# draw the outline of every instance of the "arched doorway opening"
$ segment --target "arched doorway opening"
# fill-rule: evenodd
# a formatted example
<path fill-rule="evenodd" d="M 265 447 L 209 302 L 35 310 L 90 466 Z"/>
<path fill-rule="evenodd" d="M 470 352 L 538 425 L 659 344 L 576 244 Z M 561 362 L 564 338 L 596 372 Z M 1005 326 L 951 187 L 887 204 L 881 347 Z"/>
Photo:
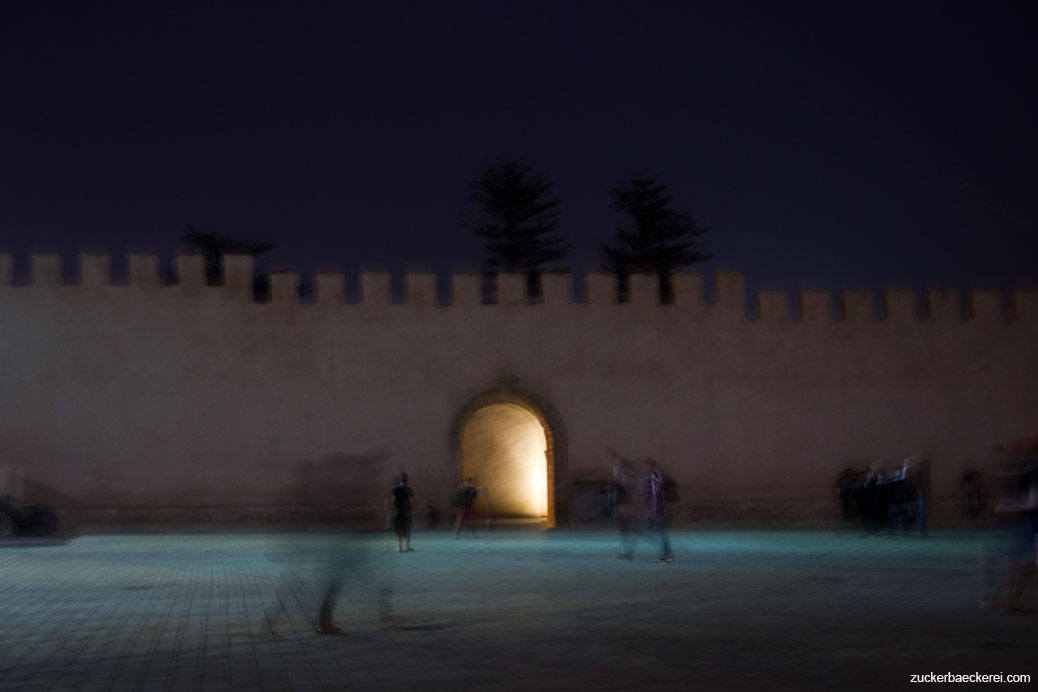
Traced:
<path fill-rule="evenodd" d="M 476 486 L 484 488 L 493 517 L 542 520 L 547 527 L 554 527 L 568 515 L 568 503 L 558 479 L 566 479 L 567 449 L 565 429 L 557 412 L 546 400 L 518 386 L 515 378 L 502 378 L 496 386 L 470 399 L 455 416 L 450 435 L 452 454 L 456 460 L 457 482 L 469 476 L 476 477 Z"/>
<path fill-rule="evenodd" d="M 507 518 L 546 519 L 548 502 L 547 471 L 548 441 L 542 423 L 529 409 L 513 403 L 493 403 L 476 410 L 465 423 L 461 432 L 461 477 L 475 477 L 477 487 L 481 487 L 495 517 Z"/>

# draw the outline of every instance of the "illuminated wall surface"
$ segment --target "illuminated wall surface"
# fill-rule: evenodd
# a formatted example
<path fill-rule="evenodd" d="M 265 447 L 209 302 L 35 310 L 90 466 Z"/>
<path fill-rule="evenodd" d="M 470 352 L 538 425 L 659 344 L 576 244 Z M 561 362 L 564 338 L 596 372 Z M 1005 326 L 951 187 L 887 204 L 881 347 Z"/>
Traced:
<path fill-rule="evenodd" d="M 544 517 L 547 512 L 547 496 L 546 439 L 543 427 L 536 417 L 523 407 L 512 404 L 496 404 L 482 408 L 472 415 L 463 430 L 461 442 L 462 475 L 474 477 L 476 486 L 482 489 L 491 504 L 493 514 L 497 516 L 521 516 Z"/>
<path fill-rule="evenodd" d="M 499 275 L 496 305 L 483 303 L 480 275 L 453 275 L 449 304 L 439 303 L 433 274 L 407 274 L 403 302 L 393 302 L 387 273 L 361 274 L 357 302 L 348 301 L 343 275 L 317 275 L 314 302 L 300 304 L 295 274 L 273 275 L 269 303 L 253 301 L 251 258 L 226 257 L 224 285 L 206 286 L 202 257 L 179 257 L 175 285 L 162 285 L 155 256 L 130 256 L 126 285 L 111 285 L 108 257 L 82 255 L 67 285 L 60 256 L 32 256 L 30 284 L 13 285 L 12 257 L 0 254 L 0 482 L 18 495 L 60 508 L 134 509 L 190 508 L 189 519 L 208 508 L 344 507 L 380 515 L 392 475 L 407 470 L 419 503 L 445 512 L 460 477 L 470 466 L 504 513 L 541 514 L 544 504 L 532 460 L 546 443 L 516 431 L 534 429 L 521 412 L 509 407 L 478 410 L 491 403 L 531 406 L 549 428 L 548 511 L 564 523 L 573 489 L 585 481 L 609 478 L 608 446 L 631 458 L 652 456 L 681 486 L 680 511 L 759 511 L 762 518 L 835 511 L 835 477 L 844 466 L 893 465 L 916 453 L 931 458 L 934 497 L 954 506 L 963 469 L 983 462 L 993 444 L 1038 433 L 1038 291 L 1017 290 L 1005 296 L 993 291 L 750 292 L 739 274 L 676 276 L 673 304 L 660 306 L 654 277 L 632 276 L 629 302 L 617 304 L 614 276 L 589 274 L 582 301 L 574 300 L 572 275 L 544 275 L 543 301 L 528 303 L 523 275 Z"/>

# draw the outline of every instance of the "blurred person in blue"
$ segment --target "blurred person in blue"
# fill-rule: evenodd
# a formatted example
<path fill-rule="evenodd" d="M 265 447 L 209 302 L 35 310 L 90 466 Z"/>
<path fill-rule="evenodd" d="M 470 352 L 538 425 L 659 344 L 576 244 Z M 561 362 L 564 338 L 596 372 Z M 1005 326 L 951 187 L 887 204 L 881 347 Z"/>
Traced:
<path fill-rule="evenodd" d="M 652 458 L 646 458 L 644 462 L 645 468 L 645 475 L 643 481 L 643 497 L 645 512 L 646 526 L 649 531 L 656 531 L 659 537 L 660 545 L 660 556 L 657 561 L 661 563 L 668 563 L 674 561 L 674 554 L 669 539 L 667 528 L 666 506 L 667 502 L 665 476 Z"/>
<path fill-rule="evenodd" d="M 631 524 L 636 510 L 637 488 L 637 477 L 634 467 L 631 462 L 621 456 L 610 448 L 609 452 L 613 458 L 612 508 L 614 520 L 618 531 L 622 551 L 618 558 L 632 560 L 634 553 L 634 541 L 631 531 Z"/>

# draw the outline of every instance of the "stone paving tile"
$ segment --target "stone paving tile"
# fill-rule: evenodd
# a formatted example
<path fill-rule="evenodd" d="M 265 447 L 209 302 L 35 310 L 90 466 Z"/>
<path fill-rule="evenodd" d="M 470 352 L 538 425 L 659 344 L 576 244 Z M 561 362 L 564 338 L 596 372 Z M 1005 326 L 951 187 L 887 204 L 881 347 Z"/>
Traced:
<path fill-rule="evenodd" d="M 676 563 L 653 564 L 651 545 L 643 541 L 636 561 L 617 560 L 616 537 L 605 531 L 493 531 L 476 540 L 450 540 L 447 534 L 418 533 L 415 553 L 386 552 L 382 535 L 331 534 L 89 535 L 47 544 L 0 543 L 0 690 L 267 690 L 523 690 L 832 689 L 888 689 L 908 683 L 910 672 L 1032 673 L 1037 619 L 978 610 L 977 565 L 984 537 L 979 534 L 949 534 L 928 540 L 906 538 L 870 539 L 850 531 L 675 531 Z M 344 576 L 335 618 L 348 634 L 323 638 L 314 631 L 324 582 Z"/>

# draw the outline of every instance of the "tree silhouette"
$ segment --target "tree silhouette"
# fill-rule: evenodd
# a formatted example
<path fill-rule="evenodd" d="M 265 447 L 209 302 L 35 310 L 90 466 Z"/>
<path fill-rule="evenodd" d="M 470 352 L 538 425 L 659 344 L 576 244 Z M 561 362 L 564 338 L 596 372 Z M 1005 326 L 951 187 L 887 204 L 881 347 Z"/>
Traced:
<path fill-rule="evenodd" d="M 557 224 L 559 199 L 548 196 L 554 184 L 526 165 L 514 160 L 487 168 L 479 179 L 471 183 L 471 197 L 479 206 L 482 213 L 479 222 L 474 224 L 473 232 L 484 241 L 486 250 L 485 267 L 488 275 L 504 272 L 525 273 L 528 278 L 528 289 L 531 299 L 539 295 L 539 277 L 545 264 L 561 260 L 570 249 L 570 245 L 554 233 Z"/>
<path fill-rule="evenodd" d="M 183 237 L 190 250 L 204 256 L 206 284 L 211 286 L 223 284 L 222 256 L 227 255 L 249 255 L 256 257 L 277 247 L 277 243 L 272 241 L 250 240 L 235 238 L 189 225 Z M 266 302 L 270 297 L 270 275 L 254 272 L 253 281 L 253 299 L 259 302 Z M 299 286 L 299 297 L 305 297 L 313 293 L 312 286 L 307 282 L 301 282 Z M 174 274 L 167 270 L 162 277 L 163 283 L 171 284 L 176 282 Z"/>
<path fill-rule="evenodd" d="M 217 285 L 222 283 L 222 267 L 221 258 L 225 255 L 250 255 L 254 257 L 274 249 L 278 243 L 267 241 L 252 241 L 229 237 L 210 231 L 203 231 L 193 226 L 188 226 L 187 230 L 182 239 L 189 245 L 191 249 L 204 255 L 205 261 L 206 284 L 211 285 Z"/>
<path fill-rule="evenodd" d="M 672 197 L 667 194 L 667 186 L 653 178 L 634 178 L 625 185 L 610 190 L 614 207 L 630 217 L 632 226 L 618 228 L 615 244 L 601 246 L 607 259 L 605 269 L 617 275 L 620 300 L 628 300 L 628 275 L 641 272 L 654 273 L 659 277 L 661 303 L 673 302 L 672 275 L 690 264 L 710 259 L 712 255 L 697 249 L 697 239 L 710 229 L 697 224 L 693 216 L 677 212 L 671 207 Z"/>

